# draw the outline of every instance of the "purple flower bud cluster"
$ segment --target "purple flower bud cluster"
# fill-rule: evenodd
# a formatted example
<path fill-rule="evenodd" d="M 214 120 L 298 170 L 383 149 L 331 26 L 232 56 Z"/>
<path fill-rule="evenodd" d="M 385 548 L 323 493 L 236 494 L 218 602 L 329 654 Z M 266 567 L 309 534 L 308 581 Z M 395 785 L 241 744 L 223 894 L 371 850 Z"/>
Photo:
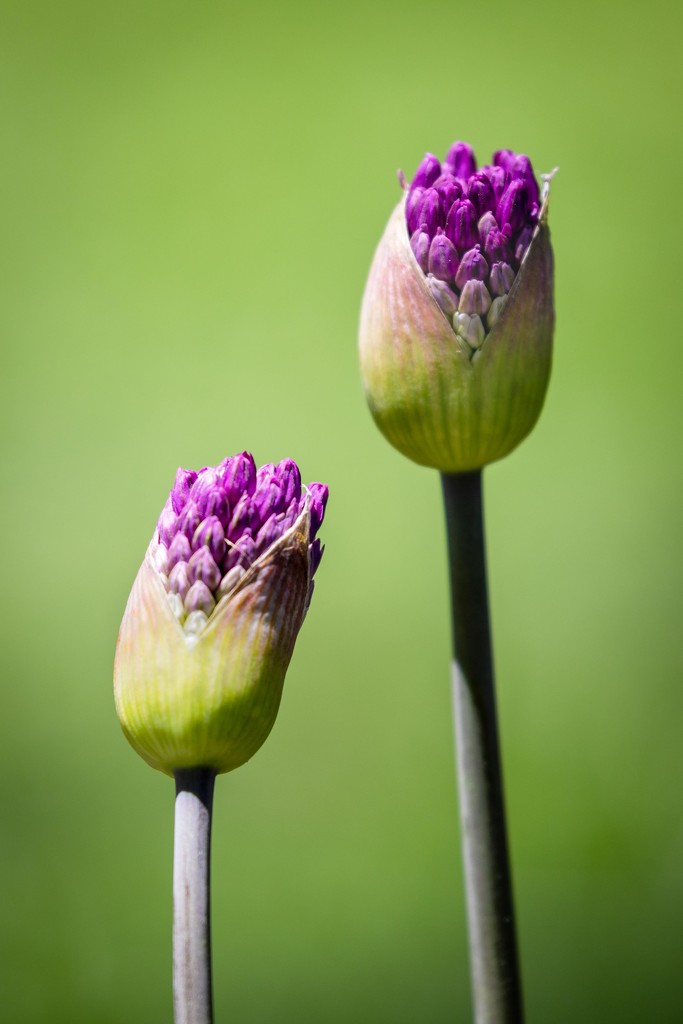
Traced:
<path fill-rule="evenodd" d="M 176 615 L 188 632 L 199 632 L 220 599 L 234 588 L 249 567 L 292 527 L 307 506 L 310 513 L 310 536 L 309 551 L 310 573 L 309 602 L 313 587 L 313 578 L 322 557 L 323 549 L 316 535 L 324 516 L 328 493 L 327 485 L 315 483 L 302 487 L 298 465 L 290 459 L 257 468 L 251 454 L 245 452 L 225 459 L 217 467 L 206 467 L 198 471 L 178 469 L 175 482 L 158 522 L 153 557 Z"/>
<path fill-rule="evenodd" d="M 418 264 L 427 278 L 432 295 L 453 323 L 455 331 L 474 349 L 478 348 L 499 316 L 532 237 L 540 209 L 539 189 L 529 157 L 509 150 L 499 150 L 493 154 L 492 164 L 478 168 L 472 148 L 464 142 L 455 142 L 443 163 L 428 152 L 418 168 L 406 196 L 406 219 L 411 248 Z"/>

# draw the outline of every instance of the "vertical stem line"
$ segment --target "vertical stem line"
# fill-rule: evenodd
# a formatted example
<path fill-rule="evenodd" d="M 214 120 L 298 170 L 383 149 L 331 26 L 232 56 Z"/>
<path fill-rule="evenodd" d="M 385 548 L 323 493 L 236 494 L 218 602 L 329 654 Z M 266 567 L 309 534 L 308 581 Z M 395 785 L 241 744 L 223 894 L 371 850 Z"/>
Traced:
<path fill-rule="evenodd" d="M 481 471 L 442 475 L 449 557 L 453 644 L 452 680 L 456 742 L 456 756 L 475 1024 L 521 1024 L 523 1017 L 506 830 L 501 761 L 499 749 L 488 604 Z"/>
<path fill-rule="evenodd" d="M 176 770 L 173 890 L 174 911 L 173 922 L 173 987 L 175 1024 L 212 1024 L 213 1018 L 211 972 L 210 889 L 210 852 L 212 809 L 215 771 L 205 768 Z"/>

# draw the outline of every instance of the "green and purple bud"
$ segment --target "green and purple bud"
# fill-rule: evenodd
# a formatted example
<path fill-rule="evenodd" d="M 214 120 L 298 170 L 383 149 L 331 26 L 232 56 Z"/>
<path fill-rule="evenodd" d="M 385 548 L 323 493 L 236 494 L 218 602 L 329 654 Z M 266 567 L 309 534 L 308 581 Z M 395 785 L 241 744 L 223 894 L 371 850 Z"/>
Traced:
<path fill-rule="evenodd" d="M 274 722 L 295 640 L 310 602 L 314 575 L 324 551 L 316 535 L 324 516 L 329 489 L 320 483 L 302 486 L 298 467 L 291 459 L 257 468 L 251 455 L 246 452 L 196 472 L 180 469 L 132 589 L 121 626 L 114 669 L 116 710 L 128 740 L 150 765 L 172 775 L 179 768 L 208 767 L 222 773 L 243 764 L 263 743 Z"/>
<path fill-rule="evenodd" d="M 429 153 L 394 212 L 375 255 L 364 296 L 360 330 L 361 367 L 368 402 L 378 426 L 393 445 L 419 463 L 451 473 L 476 469 L 509 453 L 530 432 L 541 411 L 550 372 L 553 325 L 553 264 L 547 220 L 550 176 L 545 176 L 542 196 L 529 158 L 509 150 L 496 151 L 491 164 L 478 169 L 471 146 L 457 141 L 441 165 Z"/>

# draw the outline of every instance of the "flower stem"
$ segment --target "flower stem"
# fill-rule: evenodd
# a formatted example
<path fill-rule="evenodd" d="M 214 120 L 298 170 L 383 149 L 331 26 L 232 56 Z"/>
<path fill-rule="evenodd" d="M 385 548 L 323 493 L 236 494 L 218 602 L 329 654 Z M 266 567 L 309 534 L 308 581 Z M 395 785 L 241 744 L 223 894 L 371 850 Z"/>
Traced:
<path fill-rule="evenodd" d="M 206 768 L 176 770 L 173 894 L 174 904 L 173 935 L 173 983 L 175 1024 L 213 1024 L 211 972 L 210 899 L 210 851 L 212 808 L 215 772 Z"/>
<path fill-rule="evenodd" d="M 521 1024 L 523 1019 L 505 819 L 501 761 L 498 740 L 487 588 L 481 471 L 442 475 L 450 570 L 453 646 L 452 676 L 458 785 L 475 1024 Z"/>

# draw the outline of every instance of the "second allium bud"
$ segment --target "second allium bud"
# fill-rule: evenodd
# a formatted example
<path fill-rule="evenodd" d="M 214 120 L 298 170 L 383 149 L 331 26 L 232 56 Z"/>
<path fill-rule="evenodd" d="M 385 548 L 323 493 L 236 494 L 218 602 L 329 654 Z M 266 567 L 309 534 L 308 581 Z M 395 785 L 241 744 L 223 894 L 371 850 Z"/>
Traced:
<path fill-rule="evenodd" d="M 447 472 L 472 471 L 507 454 L 529 433 L 540 413 L 550 373 L 553 324 L 553 265 L 547 221 L 549 181 L 541 194 L 528 158 L 503 149 L 494 154 L 492 163 L 477 169 L 472 148 L 463 142 L 454 143 L 443 163 L 428 153 L 390 219 L 372 264 L 363 302 L 360 330 L 361 369 L 368 403 L 379 428 L 396 448 L 417 462 Z"/>
<path fill-rule="evenodd" d="M 302 487 L 298 466 L 290 459 L 257 468 L 251 455 L 246 452 L 196 472 L 180 469 L 134 584 L 121 625 L 114 672 L 116 707 L 124 732 L 133 746 L 149 764 L 171 775 L 180 768 L 203 767 L 225 773 L 245 762 L 262 744 L 275 721 L 286 671 L 313 589 L 313 578 L 323 553 L 317 533 L 324 515 L 328 490 L 322 483 Z"/>

